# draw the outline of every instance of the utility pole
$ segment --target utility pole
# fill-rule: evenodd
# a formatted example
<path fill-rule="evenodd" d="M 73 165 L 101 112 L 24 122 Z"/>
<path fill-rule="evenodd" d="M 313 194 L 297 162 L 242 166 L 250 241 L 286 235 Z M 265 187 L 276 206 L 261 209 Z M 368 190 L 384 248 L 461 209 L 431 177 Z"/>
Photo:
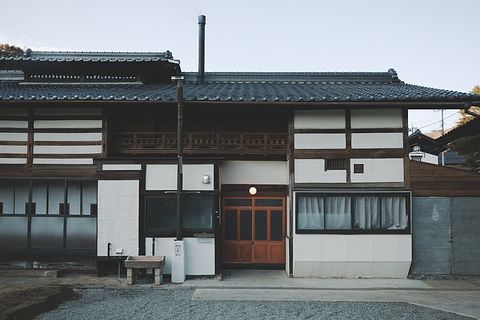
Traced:
<path fill-rule="evenodd" d="M 183 237 L 182 232 L 183 216 L 182 218 L 183 198 L 183 111 L 184 89 L 184 76 L 173 76 L 172 79 L 177 81 L 177 198 L 176 204 L 177 226 L 176 239 L 181 241 Z"/>

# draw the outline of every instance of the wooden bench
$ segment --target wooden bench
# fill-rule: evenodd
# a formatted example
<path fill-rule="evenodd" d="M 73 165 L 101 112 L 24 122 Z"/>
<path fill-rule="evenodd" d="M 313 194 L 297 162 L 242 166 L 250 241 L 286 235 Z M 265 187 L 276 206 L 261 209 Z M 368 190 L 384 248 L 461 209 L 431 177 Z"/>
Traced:
<path fill-rule="evenodd" d="M 128 256 L 124 263 L 127 270 L 127 284 L 132 285 L 135 283 L 135 274 L 134 269 L 154 269 L 154 281 L 155 285 L 160 285 L 163 280 L 163 267 L 165 263 L 165 256 Z"/>

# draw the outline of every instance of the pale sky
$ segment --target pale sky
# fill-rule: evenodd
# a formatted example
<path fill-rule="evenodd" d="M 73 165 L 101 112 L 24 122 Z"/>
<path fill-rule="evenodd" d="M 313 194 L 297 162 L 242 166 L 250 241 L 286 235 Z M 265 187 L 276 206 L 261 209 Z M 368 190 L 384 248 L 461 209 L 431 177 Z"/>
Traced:
<path fill-rule="evenodd" d="M 0 41 L 35 50 L 126 51 L 172 51 L 175 58 L 180 60 L 183 71 L 197 71 L 197 40 L 198 34 L 197 15 L 207 15 L 206 38 L 206 71 L 386 71 L 392 67 L 398 72 L 400 79 L 408 83 L 467 92 L 480 83 L 480 53 L 479 26 L 480 0 L 404 0 L 398 1 L 376 0 L 294 0 L 244 0 L 240 1 L 200 0 L 155 1 L 151 0 L 41 0 L 0 0 Z M 440 128 L 441 113 L 430 111 L 410 112 L 409 123 L 426 131 Z M 446 127 L 452 126 L 457 117 L 454 111 L 445 111 Z"/>

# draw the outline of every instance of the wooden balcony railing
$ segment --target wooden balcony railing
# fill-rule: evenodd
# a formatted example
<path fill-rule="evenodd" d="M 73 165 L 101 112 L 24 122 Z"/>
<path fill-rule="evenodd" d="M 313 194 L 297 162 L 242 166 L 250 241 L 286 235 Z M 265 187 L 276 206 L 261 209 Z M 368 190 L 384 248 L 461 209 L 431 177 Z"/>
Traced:
<path fill-rule="evenodd" d="M 204 154 L 213 155 L 238 154 L 259 154 L 272 155 L 286 154 L 288 147 L 288 140 L 287 133 L 245 133 L 233 132 L 211 133 L 186 132 L 184 135 L 184 153 L 200 155 Z M 123 132 L 114 134 L 113 139 L 113 143 L 114 153 L 120 155 L 142 155 L 175 154 L 177 145 L 176 133 L 170 132 Z"/>

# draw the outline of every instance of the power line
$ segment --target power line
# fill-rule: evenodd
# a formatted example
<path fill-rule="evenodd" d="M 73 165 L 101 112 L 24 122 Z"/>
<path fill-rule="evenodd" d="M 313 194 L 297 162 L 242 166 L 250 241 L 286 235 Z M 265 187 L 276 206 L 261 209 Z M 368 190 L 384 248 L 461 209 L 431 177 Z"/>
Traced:
<path fill-rule="evenodd" d="M 432 125 L 442 122 L 442 120 L 440 120 L 435 122 L 434 122 L 430 124 L 420 127 L 416 128 L 419 129 L 420 129 L 431 126 Z M 455 113 L 454 113 L 449 116 L 443 119 L 444 120 L 445 120 L 454 116 L 455 115 L 457 114 Z"/>

